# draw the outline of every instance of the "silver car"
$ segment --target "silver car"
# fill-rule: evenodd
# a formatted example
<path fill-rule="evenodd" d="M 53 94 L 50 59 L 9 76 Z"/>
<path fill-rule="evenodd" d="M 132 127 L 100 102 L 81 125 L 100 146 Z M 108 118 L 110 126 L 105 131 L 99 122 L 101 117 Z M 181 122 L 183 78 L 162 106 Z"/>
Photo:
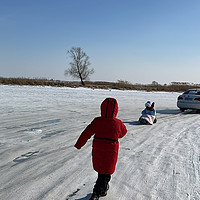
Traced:
<path fill-rule="evenodd" d="M 178 97 L 177 102 L 177 106 L 182 112 L 187 109 L 197 110 L 198 114 L 200 111 L 200 89 L 190 89 L 186 91 L 183 94 Z"/>

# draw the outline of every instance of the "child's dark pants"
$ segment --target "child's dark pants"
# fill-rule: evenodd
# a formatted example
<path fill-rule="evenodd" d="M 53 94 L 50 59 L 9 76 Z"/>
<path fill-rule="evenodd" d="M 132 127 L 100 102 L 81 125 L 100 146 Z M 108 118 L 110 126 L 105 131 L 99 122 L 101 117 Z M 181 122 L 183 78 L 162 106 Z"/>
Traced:
<path fill-rule="evenodd" d="M 97 195 L 101 195 L 107 191 L 108 189 L 108 184 L 111 178 L 111 175 L 109 174 L 104 175 L 106 174 L 98 174 L 98 177 L 95 185 L 93 191 L 93 193 L 96 193 Z"/>

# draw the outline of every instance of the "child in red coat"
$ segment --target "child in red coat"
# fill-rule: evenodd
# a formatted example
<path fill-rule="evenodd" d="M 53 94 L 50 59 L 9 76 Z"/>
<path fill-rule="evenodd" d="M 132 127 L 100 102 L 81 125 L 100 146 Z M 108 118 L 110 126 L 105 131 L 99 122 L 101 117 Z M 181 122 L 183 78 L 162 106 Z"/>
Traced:
<path fill-rule="evenodd" d="M 118 139 L 123 137 L 127 132 L 126 128 L 122 121 L 116 118 L 118 111 L 118 104 L 116 99 L 112 98 L 107 98 L 102 102 L 101 107 L 101 117 L 96 117 L 87 127 L 82 133 L 74 146 L 79 149 L 84 146 L 88 139 L 93 135 L 94 135 L 92 155 L 93 166 L 94 170 L 98 172 L 98 178 L 94 187 L 92 196 L 91 200 L 99 199 L 99 196 L 106 196 L 108 188 L 108 183 L 111 178 L 111 174 L 113 174 L 115 170 L 116 163 L 117 163 L 119 144 Z"/>

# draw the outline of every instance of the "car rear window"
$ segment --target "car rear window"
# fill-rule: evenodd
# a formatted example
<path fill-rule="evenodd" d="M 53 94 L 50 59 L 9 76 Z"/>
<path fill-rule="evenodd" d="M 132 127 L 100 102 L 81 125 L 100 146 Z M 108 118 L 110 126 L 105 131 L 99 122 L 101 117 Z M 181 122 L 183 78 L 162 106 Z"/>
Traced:
<path fill-rule="evenodd" d="M 198 92 L 194 90 L 193 90 L 188 93 L 190 94 L 196 94 Z"/>
<path fill-rule="evenodd" d="M 191 94 L 200 95 L 200 91 L 198 90 L 188 90 L 183 93 L 184 94 Z"/>

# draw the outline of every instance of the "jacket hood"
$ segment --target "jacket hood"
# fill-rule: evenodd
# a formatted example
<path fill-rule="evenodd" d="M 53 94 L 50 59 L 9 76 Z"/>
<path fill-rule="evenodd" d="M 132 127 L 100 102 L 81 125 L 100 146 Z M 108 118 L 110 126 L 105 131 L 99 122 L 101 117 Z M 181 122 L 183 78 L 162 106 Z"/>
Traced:
<path fill-rule="evenodd" d="M 107 118 L 112 118 L 117 116 L 118 110 L 118 104 L 116 99 L 112 98 L 107 98 L 102 102 L 101 107 L 101 116 Z"/>

